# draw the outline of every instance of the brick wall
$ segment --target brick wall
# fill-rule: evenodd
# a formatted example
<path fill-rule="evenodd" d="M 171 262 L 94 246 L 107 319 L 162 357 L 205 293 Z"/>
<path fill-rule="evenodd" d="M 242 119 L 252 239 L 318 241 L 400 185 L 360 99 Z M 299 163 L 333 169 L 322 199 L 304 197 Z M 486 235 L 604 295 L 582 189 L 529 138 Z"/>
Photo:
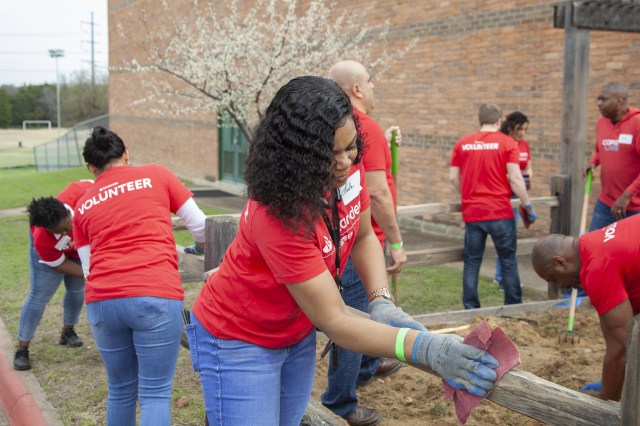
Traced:
<path fill-rule="evenodd" d="M 377 106 L 372 115 L 384 126 L 399 124 L 403 131 L 403 145 L 399 151 L 399 205 L 457 201 L 458 197 L 448 179 L 448 165 L 452 146 L 461 135 L 477 130 L 477 109 L 481 103 L 498 103 L 506 114 L 518 108 L 531 120 L 527 139 L 531 146 L 534 173 L 532 196 L 545 196 L 549 194 L 550 177 L 559 171 L 559 147 L 562 105 L 564 30 L 553 28 L 553 1 L 535 0 L 427 0 L 419 2 L 404 0 L 353 0 L 340 3 L 339 8 L 357 12 L 369 27 L 378 29 L 387 19 L 391 25 L 386 50 L 400 49 L 417 36 L 418 42 L 410 54 L 393 65 L 385 75 L 375 77 Z M 145 77 L 113 72 L 110 76 L 110 109 L 112 126 L 134 147 L 132 154 L 135 159 L 161 162 L 181 174 L 203 179 L 216 180 L 218 175 L 216 122 L 212 117 L 160 117 L 141 107 L 131 105 L 131 101 L 145 92 L 137 80 Z M 603 83 L 622 80 L 630 89 L 630 104 L 640 106 L 640 83 L 637 71 L 640 66 L 640 34 L 591 32 L 588 108 L 587 153 L 593 150 L 594 126 L 599 115 L 594 101 Z M 133 50 L 130 43 L 125 49 L 122 39 L 111 34 L 119 24 L 127 23 L 125 33 L 129 39 L 138 39 L 144 34 L 142 26 L 131 23 L 140 12 L 142 1 L 109 0 L 111 67 L 115 66 Z M 146 5 L 160 4 L 159 0 L 151 0 Z"/>

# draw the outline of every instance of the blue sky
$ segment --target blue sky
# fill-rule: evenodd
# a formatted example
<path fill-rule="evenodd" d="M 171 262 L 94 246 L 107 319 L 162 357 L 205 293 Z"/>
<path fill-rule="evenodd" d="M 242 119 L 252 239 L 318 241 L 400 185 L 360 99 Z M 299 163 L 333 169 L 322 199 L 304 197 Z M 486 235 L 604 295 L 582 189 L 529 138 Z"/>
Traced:
<path fill-rule="evenodd" d="M 0 0 L 0 85 L 7 84 L 14 85 L 52 83 L 56 82 L 55 61 L 49 55 L 49 49 L 63 49 L 66 55 L 58 60 L 58 65 L 61 76 L 67 77 L 75 71 L 91 71 L 91 13 L 93 11 L 96 72 L 106 73 L 108 65 L 108 39 L 107 0 Z"/>

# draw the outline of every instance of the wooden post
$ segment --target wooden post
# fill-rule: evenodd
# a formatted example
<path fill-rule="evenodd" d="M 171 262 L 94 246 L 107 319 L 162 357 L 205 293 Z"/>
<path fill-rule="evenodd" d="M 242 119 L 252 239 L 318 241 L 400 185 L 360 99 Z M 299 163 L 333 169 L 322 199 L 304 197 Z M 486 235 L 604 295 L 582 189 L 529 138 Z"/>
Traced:
<path fill-rule="evenodd" d="M 580 212 L 584 194 L 582 190 L 582 171 L 585 161 L 585 150 L 587 119 L 589 58 L 590 31 L 578 28 L 573 24 L 574 2 L 566 2 L 564 6 L 564 28 L 565 32 L 564 55 L 563 102 L 560 163 L 561 162 L 561 174 L 568 175 L 572 184 L 569 188 L 570 194 L 569 212 Z M 568 235 L 579 235 L 579 215 L 568 215 L 569 225 Z"/>
<path fill-rule="evenodd" d="M 571 218 L 572 206 L 571 199 L 572 195 L 571 186 L 571 176 L 564 174 L 551 176 L 551 195 L 555 195 L 558 200 L 558 207 L 550 207 L 550 216 L 551 220 L 550 227 L 550 233 L 555 233 L 567 235 L 571 235 Z M 559 291 L 556 284 L 550 282 L 548 285 L 548 299 L 559 299 Z"/>
<path fill-rule="evenodd" d="M 235 237 L 238 229 L 238 215 L 229 215 L 227 216 L 210 216 L 206 218 L 205 225 L 205 271 L 209 271 L 219 266 L 228 247 Z"/>
<path fill-rule="evenodd" d="M 627 338 L 626 361 L 625 377 L 623 391 L 621 401 L 621 424 L 627 426 L 640 426 L 640 327 L 640 316 L 636 316 L 627 324 Z"/>

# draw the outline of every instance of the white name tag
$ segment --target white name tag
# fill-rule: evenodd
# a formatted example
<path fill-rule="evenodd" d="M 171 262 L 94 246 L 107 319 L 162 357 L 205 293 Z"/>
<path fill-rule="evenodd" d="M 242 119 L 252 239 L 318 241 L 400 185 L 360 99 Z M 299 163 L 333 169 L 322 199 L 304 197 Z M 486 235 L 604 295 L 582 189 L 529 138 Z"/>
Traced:
<path fill-rule="evenodd" d="M 65 235 L 60 238 L 55 246 L 56 251 L 57 250 L 62 251 L 68 248 L 68 245 L 71 240 L 71 238 L 67 235 Z"/>
<path fill-rule="evenodd" d="M 359 195 L 361 189 L 360 182 L 360 169 L 354 173 L 354 174 L 350 176 L 345 184 L 341 187 L 339 189 L 341 197 L 345 205 L 349 204 L 352 201 Z"/>
<path fill-rule="evenodd" d="M 632 144 L 633 139 L 633 135 L 629 134 L 620 134 L 618 140 L 619 143 L 621 144 L 625 144 L 629 145 Z"/>

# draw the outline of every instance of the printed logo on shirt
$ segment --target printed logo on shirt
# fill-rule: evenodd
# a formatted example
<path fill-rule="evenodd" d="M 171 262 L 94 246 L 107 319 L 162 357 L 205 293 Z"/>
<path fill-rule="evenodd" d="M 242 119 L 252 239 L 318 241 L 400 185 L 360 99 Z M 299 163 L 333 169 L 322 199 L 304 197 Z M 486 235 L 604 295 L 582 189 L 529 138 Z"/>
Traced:
<path fill-rule="evenodd" d="M 90 209 L 96 205 L 109 200 L 114 197 L 130 192 L 152 187 L 151 180 L 150 178 L 142 178 L 120 184 L 116 182 L 107 186 L 100 188 L 98 194 L 84 201 L 79 208 L 79 212 L 82 216 L 85 211 Z"/>
<path fill-rule="evenodd" d="M 529 154 L 526 152 L 520 152 L 519 155 L 519 161 L 523 161 L 523 162 L 528 160 L 529 158 Z"/>
<path fill-rule="evenodd" d="M 620 144 L 631 145 L 633 140 L 633 135 L 629 134 L 620 134 L 618 140 L 618 141 Z"/>
<path fill-rule="evenodd" d="M 461 147 L 462 151 L 477 151 L 498 150 L 499 148 L 499 144 L 494 142 L 474 141 L 473 143 L 463 144 Z"/>
<path fill-rule="evenodd" d="M 614 139 L 603 139 L 602 142 L 603 149 L 606 151 L 619 151 L 619 149 L 618 140 Z"/>
<path fill-rule="evenodd" d="M 67 235 L 63 235 L 58 241 L 55 246 L 55 249 L 59 251 L 71 250 L 75 247 L 74 246 L 72 239 Z"/>
<path fill-rule="evenodd" d="M 324 238 L 325 244 L 322 250 L 324 254 L 330 254 L 333 248 L 333 244 L 330 238 L 327 238 L 329 237 L 325 235 L 323 236 Z"/>
<path fill-rule="evenodd" d="M 614 223 L 604 228 L 604 241 L 605 243 L 610 240 L 615 238 L 615 234 L 616 230 L 617 222 L 614 222 Z"/>
<path fill-rule="evenodd" d="M 339 192 L 342 199 L 345 205 L 347 205 L 356 198 L 359 194 L 361 189 L 360 182 L 360 170 L 358 170 L 350 176 L 347 181 L 343 186 L 339 188 Z"/>

